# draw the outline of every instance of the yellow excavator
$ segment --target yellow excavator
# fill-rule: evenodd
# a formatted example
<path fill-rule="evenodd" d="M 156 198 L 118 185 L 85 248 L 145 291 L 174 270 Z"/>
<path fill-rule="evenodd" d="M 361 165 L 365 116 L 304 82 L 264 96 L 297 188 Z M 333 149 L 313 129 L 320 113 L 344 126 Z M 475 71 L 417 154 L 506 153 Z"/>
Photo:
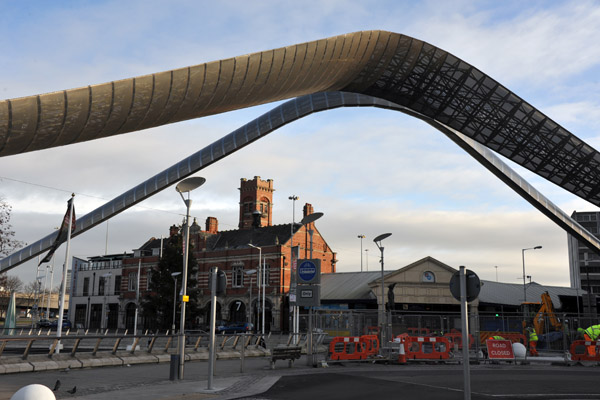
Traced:
<path fill-rule="evenodd" d="M 556 315 L 551 298 L 547 291 L 541 294 L 541 302 L 526 302 L 522 303 L 524 310 L 524 314 L 527 318 L 523 322 L 524 331 L 527 325 L 527 320 L 532 320 L 533 325 L 538 335 L 546 333 L 546 318 L 555 331 L 561 332 L 562 328 L 562 324 Z"/>

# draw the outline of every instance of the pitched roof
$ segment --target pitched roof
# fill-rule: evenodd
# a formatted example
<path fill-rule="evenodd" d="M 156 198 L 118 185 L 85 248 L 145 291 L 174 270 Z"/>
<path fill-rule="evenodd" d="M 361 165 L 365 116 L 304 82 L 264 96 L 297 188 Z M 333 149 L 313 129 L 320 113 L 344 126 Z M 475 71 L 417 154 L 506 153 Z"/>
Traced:
<path fill-rule="evenodd" d="M 479 299 L 480 303 L 500 304 L 518 306 L 523 302 L 524 294 L 523 285 L 516 283 L 505 283 L 492 281 L 482 280 L 481 291 L 479 295 Z M 547 291 L 550 296 L 555 309 L 560 309 L 562 305 L 560 300 L 560 296 L 571 296 L 575 297 L 587 293 L 583 290 L 579 290 L 568 287 L 550 286 L 541 285 L 534 282 L 526 285 L 527 301 L 532 302 L 540 302 L 542 293 Z"/>
<path fill-rule="evenodd" d="M 381 271 L 370 271 L 366 272 L 343 272 L 322 274 L 321 279 L 321 300 L 369 300 L 376 299 L 369 286 L 369 283 L 378 279 L 381 277 Z M 384 271 L 385 276 L 396 271 Z"/>
<path fill-rule="evenodd" d="M 291 224 L 276 225 L 256 228 L 222 231 L 207 238 L 207 250 L 211 250 L 239 248 L 248 247 L 249 242 L 258 247 L 282 244 L 286 243 L 290 240 L 291 234 Z M 294 232 L 295 234 L 301 226 L 297 223 Z"/>

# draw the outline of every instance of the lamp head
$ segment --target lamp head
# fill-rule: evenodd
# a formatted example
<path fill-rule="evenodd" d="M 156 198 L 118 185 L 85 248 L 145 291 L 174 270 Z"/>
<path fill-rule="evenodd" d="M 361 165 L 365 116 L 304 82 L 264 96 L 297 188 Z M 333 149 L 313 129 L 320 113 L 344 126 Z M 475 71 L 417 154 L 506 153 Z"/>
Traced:
<path fill-rule="evenodd" d="M 176 186 L 176 191 L 180 193 L 190 192 L 191 191 L 197 188 L 205 183 L 206 179 L 202 177 L 190 177 L 179 182 Z"/>
<path fill-rule="evenodd" d="M 382 234 L 373 239 L 373 243 L 374 242 L 376 243 L 381 241 L 392 235 L 392 233 L 385 233 L 383 234 Z"/>
<path fill-rule="evenodd" d="M 181 275 L 182 272 L 175 272 L 171 273 L 172 278 L 173 277 L 176 277 L 180 275 Z"/>
<path fill-rule="evenodd" d="M 540 245 L 536 246 L 535 245 L 534 249 L 542 249 L 542 246 Z"/>
<path fill-rule="evenodd" d="M 301 220 L 300 224 L 302 225 L 306 225 L 311 223 L 322 217 L 324 214 L 321 212 L 316 212 L 306 216 Z"/>

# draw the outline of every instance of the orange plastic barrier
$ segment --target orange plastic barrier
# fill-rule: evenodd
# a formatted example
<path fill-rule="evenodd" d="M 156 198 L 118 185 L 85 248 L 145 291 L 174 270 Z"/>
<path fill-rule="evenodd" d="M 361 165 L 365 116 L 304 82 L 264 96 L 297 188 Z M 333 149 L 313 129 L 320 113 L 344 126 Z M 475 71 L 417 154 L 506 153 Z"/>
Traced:
<path fill-rule="evenodd" d="M 600 361 L 600 354 L 598 350 L 600 350 L 598 347 L 600 343 L 597 341 L 576 340 L 570 345 L 571 360 L 576 361 Z M 588 346 L 596 346 L 595 356 L 588 353 Z"/>
<path fill-rule="evenodd" d="M 527 340 L 523 334 L 516 332 L 504 332 L 484 331 L 480 331 L 480 343 L 485 344 L 487 340 L 491 337 L 496 336 L 500 336 L 505 339 L 509 340 L 513 343 L 520 343 L 526 346 L 528 344 Z"/>
<path fill-rule="evenodd" d="M 362 335 L 360 338 L 361 342 L 365 343 L 366 347 L 365 348 L 365 353 L 369 356 L 375 355 L 378 354 L 380 345 L 379 344 L 379 339 L 377 335 Z"/>
<path fill-rule="evenodd" d="M 463 346 L 462 345 L 462 333 L 461 333 L 457 331 L 456 332 L 452 332 L 444 334 L 444 337 L 448 338 L 448 340 L 452 348 L 453 348 L 458 345 L 458 349 L 462 350 Z M 469 334 L 469 348 L 473 348 L 474 346 L 474 338 L 472 334 Z"/>
<path fill-rule="evenodd" d="M 438 360 L 450 358 L 450 345 L 447 337 L 416 337 L 408 336 L 401 339 L 403 344 L 406 358 L 415 360 L 417 359 Z"/>
<path fill-rule="evenodd" d="M 334 337 L 329 346 L 329 358 L 332 360 L 364 360 L 378 353 L 379 351 L 379 338 L 375 335 L 362 335 L 364 336 L 346 337 Z"/>

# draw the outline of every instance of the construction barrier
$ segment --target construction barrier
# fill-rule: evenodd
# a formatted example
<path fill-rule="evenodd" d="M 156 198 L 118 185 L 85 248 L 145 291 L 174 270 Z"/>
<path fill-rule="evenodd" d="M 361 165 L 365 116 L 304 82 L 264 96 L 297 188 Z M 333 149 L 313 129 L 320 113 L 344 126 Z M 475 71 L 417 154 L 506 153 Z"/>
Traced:
<path fill-rule="evenodd" d="M 450 359 L 450 345 L 447 337 L 420 337 L 406 336 L 397 339 L 403 345 L 406 359 L 419 360 L 435 360 Z"/>
<path fill-rule="evenodd" d="M 597 341 L 576 340 L 571 344 L 570 348 L 571 360 L 576 361 L 600 361 L 599 342 Z M 591 352 L 595 355 L 590 354 L 590 347 L 595 349 Z"/>
<path fill-rule="evenodd" d="M 528 342 L 526 338 L 523 334 L 516 332 L 509 332 L 487 331 L 480 331 L 480 343 L 484 345 L 490 337 L 499 336 L 507 340 L 509 340 L 513 343 L 520 343 L 527 346 Z"/>
<path fill-rule="evenodd" d="M 329 349 L 329 359 L 334 360 L 364 360 L 375 355 L 379 352 L 379 338 L 375 335 L 364 335 L 362 336 L 356 336 L 352 337 L 348 336 L 344 337 L 336 337 L 330 342 Z"/>
<path fill-rule="evenodd" d="M 447 338 L 452 348 L 457 348 L 461 351 L 463 347 L 462 338 L 462 333 L 459 331 L 454 330 L 449 333 L 444 334 L 443 336 Z M 473 348 L 475 342 L 474 338 L 472 334 L 469 334 L 468 337 L 469 344 L 469 348 Z"/>

